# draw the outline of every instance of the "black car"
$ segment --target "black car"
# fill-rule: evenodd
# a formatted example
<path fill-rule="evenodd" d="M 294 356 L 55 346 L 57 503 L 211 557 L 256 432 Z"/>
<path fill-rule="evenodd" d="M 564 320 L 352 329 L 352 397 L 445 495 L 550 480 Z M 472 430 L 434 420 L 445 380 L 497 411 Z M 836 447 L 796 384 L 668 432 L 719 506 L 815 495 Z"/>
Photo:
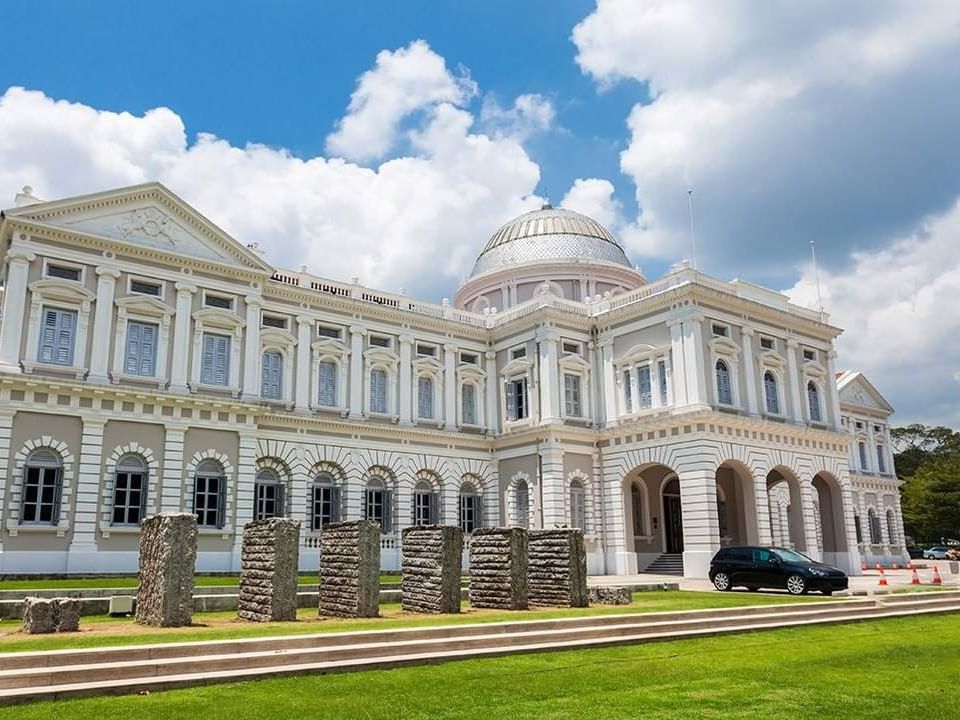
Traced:
<path fill-rule="evenodd" d="M 727 591 L 736 586 L 741 586 L 753 591 L 763 588 L 786 588 L 790 594 L 801 595 L 813 590 L 829 596 L 832 592 L 848 589 L 848 578 L 843 571 L 819 562 L 791 549 L 777 547 L 733 546 L 722 548 L 712 559 L 708 576 L 718 590 Z"/>
<path fill-rule="evenodd" d="M 922 547 L 911 545 L 906 548 L 910 559 L 924 559 L 924 552 Z"/>

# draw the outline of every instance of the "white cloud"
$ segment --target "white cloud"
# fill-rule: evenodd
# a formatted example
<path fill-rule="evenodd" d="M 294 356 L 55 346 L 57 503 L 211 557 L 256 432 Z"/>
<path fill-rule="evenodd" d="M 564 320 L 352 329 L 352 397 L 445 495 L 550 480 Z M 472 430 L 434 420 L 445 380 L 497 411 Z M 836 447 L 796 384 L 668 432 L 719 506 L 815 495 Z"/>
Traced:
<path fill-rule="evenodd" d="M 7 206 L 21 187 L 30 183 L 40 197 L 52 199 L 158 179 L 243 243 L 259 242 L 275 265 L 290 268 L 305 264 L 318 275 L 344 280 L 356 275 L 366 284 L 392 291 L 405 285 L 412 295 L 434 300 L 453 293 L 460 277 L 467 272 L 489 235 L 505 220 L 540 203 L 533 193 L 539 181 L 539 169 L 516 139 L 472 133 L 473 115 L 448 103 L 439 103 L 425 109 L 420 123 L 410 134 L 411 155 L 368 167 L 334 158 L 296 158 L 286 151 L 255 144 L 240 147 L 203 132 L 190 144 L 181 117 L 167 108 L 154 109 L 139 117 L 51 99 L 40 92 L 11 88 L 0 99 L 0 206 Z M 431 272 L 423 272 L 428 257 Z"/>
<path fill-rule="evenodd" d="M 586 215 L 598 221 L 609 229 L 613 230 L 623 223 L 622 205 L 613 196 L 615 189 L 612 183 L 606 179 L 590 178 L 586 179 L 578 178 L 571 187 L 561 201 L 560 206 Z"/>
<path fill-rule="evenodd" d="M 840 363 L 847 369 L 863 370 L 896 407 L 898 423 L 921 421 L 960 426 L 960 313 L 957 309 L 960 292 L 960 201 L 949 210 L 924 222 L 917 231 L 881 250 L 855 253 L 850 270 L 821 274 L 822 295 L 832 323 L 847 329 L 838 341 Z M 816 308 L 816 283 L 810 267 L 788 293 L 798 303 Z"/>
<path fill-rule="evenodd" d="M 377 160 L 386 156 L 394 147 L 399 136 L 401 122 L 415 112 L 442 103 L 465 104 L 476 92 L 476 86 L 466 74 L 455 76 L 448 71 L 444 59 L 430 48 L 426 42 L 418 39 L 406 47 L 394 51 L 384 50 L 377 55 L 375 66 L 360 77 L 356 89 L 351 96 L 346 115 L 339 121 L 336 131 L 327 137 L 326 148 L 329 154 L 357 161 Z"/>
<path fill-rule="evenodd" d="M 522 140 L 537 132 L 549 130 L 554 126 L 556 111 L 550 99 L 538 94 L 523 94 L 516 98 L 512 107 L 504 109 L 493 96 L 487 96 L 481 109 L 479 121 L 484 130 L 496 136 L 508 136 Z"/>

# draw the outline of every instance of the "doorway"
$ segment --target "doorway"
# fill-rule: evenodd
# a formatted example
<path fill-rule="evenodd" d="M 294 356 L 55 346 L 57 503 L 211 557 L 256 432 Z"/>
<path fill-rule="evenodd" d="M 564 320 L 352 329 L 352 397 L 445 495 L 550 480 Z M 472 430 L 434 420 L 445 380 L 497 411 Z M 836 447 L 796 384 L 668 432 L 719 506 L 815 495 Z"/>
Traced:
<path fill-rule="evenodd" d="M 679 481 L 675 478 L 664 487 L 663 494 L 663 512 L 665 535 L 665 551 L 672 554 L 677 553 L 682 553 L 684 548 L 681 498 L 679 488 Z"/>

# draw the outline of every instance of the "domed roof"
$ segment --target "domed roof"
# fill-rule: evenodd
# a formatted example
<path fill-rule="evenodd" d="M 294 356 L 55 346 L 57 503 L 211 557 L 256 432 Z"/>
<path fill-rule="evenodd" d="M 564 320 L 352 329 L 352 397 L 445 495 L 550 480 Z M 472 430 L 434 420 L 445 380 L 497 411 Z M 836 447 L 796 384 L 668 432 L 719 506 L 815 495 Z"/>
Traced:
<path fill-rule="evenodd" d="M 471 277 L 493 270 L 514 265 L 552 260 L 574 262 L 600 261 L 632 267 L 623 249 L 608 230 L 595 220 L 579 213 L 546 205 L 539 210 L 528 212 L 511 220 L 499 228 L 490 239 L 476 261 Z"/>

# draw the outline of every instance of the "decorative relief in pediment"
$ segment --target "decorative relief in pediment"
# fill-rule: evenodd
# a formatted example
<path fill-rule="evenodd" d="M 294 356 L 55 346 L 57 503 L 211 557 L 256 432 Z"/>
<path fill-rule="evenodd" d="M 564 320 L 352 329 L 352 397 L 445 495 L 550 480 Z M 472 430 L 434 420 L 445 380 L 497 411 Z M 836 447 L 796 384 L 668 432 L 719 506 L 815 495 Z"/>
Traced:
<path fill-rule="evenodd" d="M 868 390 L 859 383 L 855 383 L 849 387 L 844 389 L 841 395 L 841 399 L 848 402 L 862 406 L 883 409 L 877 401 Z"/>

